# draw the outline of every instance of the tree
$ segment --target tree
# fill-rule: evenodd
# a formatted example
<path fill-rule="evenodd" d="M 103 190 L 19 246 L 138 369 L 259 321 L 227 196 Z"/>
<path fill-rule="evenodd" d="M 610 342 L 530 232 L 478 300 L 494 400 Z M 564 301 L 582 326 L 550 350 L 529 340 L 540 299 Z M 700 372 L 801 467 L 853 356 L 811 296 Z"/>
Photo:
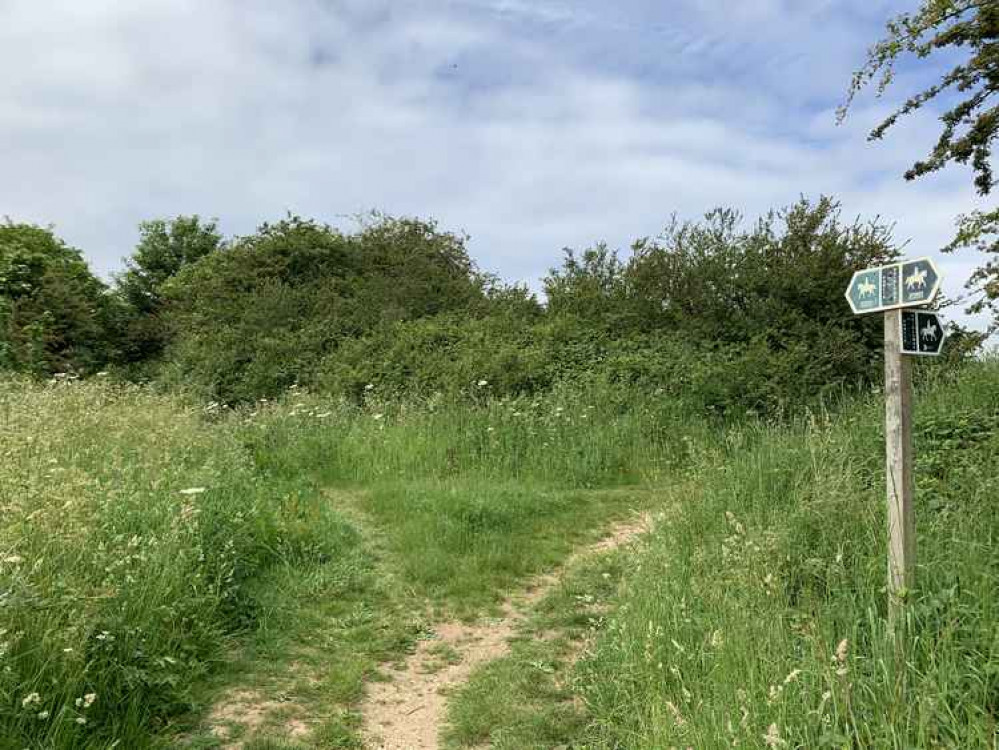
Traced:
<path fill-rule="evenodd" d="M 990 195 L 996 184 L 992 163 L 993 144 L 999 132 L 999 108 L 993 101 L 993 95 L 999 92 L 999 2 L 995 0 L 924 0 L 916 12 L 901 14 L 887 23 L 887 35 L 870 49 L 865 65 L 854 74 L 846 102 L 838 113 L 841 122 L 856 94 L 875 80 L 878 96 L 882 95 L 892 83 L 897 62 L 906 57 L 921 59 L 957 54 L 961 58 L 936 83 L 913 95 L 871 131 L 869 140 L 879 140 L 903 117 L 919 110 L 938 97 L 952 97 L 940 118 L 943 127 L 939 139 L 926 157 L 915 162 L 905 173 L 906 180 L 913 180 L 941 169 L 951 163 L 971 166 L 975 188 L 981 196 Z M 973 247 L 992 254 L 999 253 L 999 208 L 959 216 L 957 235 L 944 251 Z M 976 271 L 967 284 L 973 295 L 970 312 L 992 309 L 999 326 L 999 262 L 992 260 Z"/>
<path fill-rule="evenodd" d="M 0 225 L 0 367 L 41 375 L 63 372 L 89 373 L 105 365 L 112 347 L 110 328 L 111 303 L 105 285 L 91 273 L 79 250 L 69 247 L 48 228 L 8 221 Z"/>
<path fill-rule="evenodd" d="M 198 215 L 143 221 L 139 227 L 140 239 L 135 251 L 126 262 L 126 271 L 116 277 L 117 291 L 126 308 L 122 336 L 122 359 L 128 363 L 149 361 L 159 355 L 165 345 L 167 334 L 161 318 L 165 300 L 163 292 L 165 283 L 183 268 L 220 249 L 224 245 L 215 221 L 203 221 Z"/>
<path fill-rule="evenodd" d="M 224 252 L 213 253 L 184 268 L 163 286 L 168 303 L 164 318 L 172 335 L 166 351 L 166 377 L 173 377 L 219 401 L 238 402 L 274 396 L 293 383 L 313 383 L 324 360 L 346 340 L 364 335 L 381 326 L 456 311 L 472 314 L 488 301 L 487 282 L 474 268 L 460 236 L 438 230 L 434 222 L 379 217 L 352 235 L 318 222 L 290 215 L 277 223 L 262 225 L 255 234 L 235 239 Z"/>

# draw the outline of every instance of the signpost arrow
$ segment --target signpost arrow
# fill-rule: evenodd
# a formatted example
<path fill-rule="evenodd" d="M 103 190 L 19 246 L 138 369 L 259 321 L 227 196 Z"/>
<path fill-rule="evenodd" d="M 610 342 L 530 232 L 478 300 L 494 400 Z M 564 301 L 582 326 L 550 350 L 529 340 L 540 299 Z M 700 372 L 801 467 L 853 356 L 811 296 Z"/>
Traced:
<path fill-rule="evenodd" d="M 931 303 L 938 293 L 940 284 L 940 276 L 931 259 L 925 258 L 907 262 L 901 263 L 901 274 L 902 288 L 901 301 L 903 306 L 916 305 L 926 305 Z"/>
<path fill-rule="evenodd" d="M 865 314 L 912 306 L 924 306 L 932 303 L 939 291 L 941 277 L 931 258 L 921 258 L 863 270 L 855 273 L 846 292 L 846 298 L 855 314 Z"/>
<path fill-rule="evenodd" d="M 915 529 L 913 472 L 911 358 L 904 355 L 938 356 L 947 335 L 940 319 L 933 311 L 900 309 L 912 307 L 924 307 L 932 303 L 939 292 L 941 276 L 931 258 L 921 258 L 855 272 L 845 295 L 855 315 L 884 312 L 885 412 L 886 471 L 889 546 L 888 572 L 890 600 L 889 617 L 894 626 L 903 620 L 898 616 L 907 591 L 913 586 L 915 570 Z"/>
<path fill-rule="evenodd" d="M 901 354 L 932 356 L 939 356 L 946 336 L 946 332 L 938 315 L 930 312 L 903 310 L 901 314 Z"/>

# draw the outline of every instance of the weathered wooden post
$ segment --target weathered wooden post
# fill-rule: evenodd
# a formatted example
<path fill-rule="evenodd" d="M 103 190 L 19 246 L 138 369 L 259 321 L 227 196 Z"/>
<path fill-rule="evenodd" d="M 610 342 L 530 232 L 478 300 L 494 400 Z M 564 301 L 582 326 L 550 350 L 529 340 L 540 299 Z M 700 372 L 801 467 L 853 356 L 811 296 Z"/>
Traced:
<path fill-rule="evenodd" d="M 911 360 L 906 355 L 936 356 L 940 353 L 946 334 L 936 313 L 906 310 L 901 308 L 926 306 L 931 303 L 939 291 L 940 275 L 931 259 L 925 258 L 859 271 L 853 275 L 846 296 L 855 314 L 884 313 L 884 371 L 887 516 L 888 532 L 888 570 L 889 618 L 893 625 L 897 622 L 906 594 L 915 585 L 915 563 L 916 551 L 913 472 Z"/>
<path fill-rule="evenodd" d="M 911 589 L 914 583 L 916 544 L 913 493 L 912 399 L 911 360 L 903 356 L 901 344 L 901 309 L 884 313 L 884 389 L 886 404 L 885 421 L 887 516 L 889 539 L 888 567 L 890 600 L 889 612 L 893 617 L 905 592 Z"/>

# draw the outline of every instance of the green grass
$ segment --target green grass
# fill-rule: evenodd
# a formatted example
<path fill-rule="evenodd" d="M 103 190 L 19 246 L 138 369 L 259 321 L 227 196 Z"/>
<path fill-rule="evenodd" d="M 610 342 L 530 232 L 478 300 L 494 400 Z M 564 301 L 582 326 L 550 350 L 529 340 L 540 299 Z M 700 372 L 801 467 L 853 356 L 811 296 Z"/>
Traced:
<path fill-rule="evenodd" d="M 576 740 L 582 748 L 735 747 L 990 748 L 996 746 L 999 705 L 999 560 L 995 547 L 999 529 L 999 375 L 993 363 L 970 369 L 960 381 L 918 396 L 916 419 L 917 470 L 918 582 L 905 609 L 907 632 L 898 651 L 886 626 L 886 555 L 880 398 L 857 404 L 836 417 L 808 419 L 789 428 L 755 428 L 748 450 L 728 451 L 723 463 L 700 466 L 700 491 L 658 532 L 619 596 L 617 610 L 601 633 L 595 653 L 579 666 L 579 689 L 589 709 L 589 727 Z"/>
<path fill-rule="evenodd" d="M 522 625 L 509 654 L 475 671 L 468 684 L 455 694 L 450 703 L 445 738 L 448 748 L 475 748 L 488 746 L 496 750 L 543 750 L 547 748 L 566 747 L 584 735 L 589 722 L 589 716 L 579 697 L 574 664 L 603 626 L 607 611 L 619 587 L 635 563 L 639 552 L 630 548 L 584 558 L 565 574 L 559 584 L 539 603 L 534 612 Z"/>
<path fill-rule="evenodd" d="M 917 402 L 919 585 L 907 607 L 910 644 L 900 663 L 885 630 L 882 407 L 877 396 L 788 424 L 711 424 L 652 394 L 558 390 L 541 399 L 489 400 L 473 405 L 441 401 L 332 403 L 302 392 L 238 413 L 219 413 L 149 389 L 101 383 L 0 384 L 0 750 L 170 746 L 217 747 L 210 714 L 236 689 L 280 702 L 255 730 L 234 726 L 250 748 L 359 748 L 357 707 L 366 683 L 408 652 L 438 617 L 488 615 L 505 593 L 555 565 L 613 520 L 639 509 L 669 507 L 671 512 L 638 556 L 617 555 L 584 564 L 542 604 L 508 658 L 487 666 L 453 700 L 447 739 L 452 746 L 618 748 L 766 746 L 807 747 L 991 747 L 999 708 L 999 557 L 994 550 L 999 523 L 999 370 L 989 361 L 925 384 Z M 308 719 L 311 733 L 291 740 L 287 722 Z M 592 646 L 574 663 L 582 639 Z"/>

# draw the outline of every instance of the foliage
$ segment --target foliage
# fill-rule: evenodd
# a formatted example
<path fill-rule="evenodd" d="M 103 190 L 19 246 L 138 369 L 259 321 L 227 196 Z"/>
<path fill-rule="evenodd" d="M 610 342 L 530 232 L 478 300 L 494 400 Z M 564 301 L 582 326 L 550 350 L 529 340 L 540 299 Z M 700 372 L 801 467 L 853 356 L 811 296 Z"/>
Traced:
<path fill-rule="evenodd" d="M 274 396 L 292 384 L 312 382 L 319 363 L 342 342 L 390 321 L 408 320 L 469 307 L 483 299 L 485 282 L 476 272 L 459 236 L 438 231 L 434 224 L 413 219 L 377 218 L 353 236 L 300 217 L 289 217 L 275 224 L 263 224 L 256 234 L 234 240 L 224 252 L 211 254 L 177 274 L 164 288 L 171 307 L 168 318 L 173 339 L 168 351 L 168 378 L 187 384 L 213 399 L 228 402 L 247 401 Z"/>
<path fill-rule="evenodd" d="M 0 225 L 0 367 L 37 375 L 46 375 L 58 372 L 90 373 L 99 368 L 108 358 L 113 344 L 110 332 L 113 309 L 104 286 L 90 271 L 78 250 L 68 246 L 49 229 L 7 221 Z"/>
<path fill-rule="evenodd" d="M 358 336 L 344 336 L 323 360 L 310 380 L 324 392 L 358 399 L 371 386 L 383 393 L 425 397 L 435 393 L 477 399 L 484 382 L 493 396 L 537 395 L 567 382 L 639 387 L 714 413 L 779 413 L 878 379 L 882 330 L 877 322 L 848 315 L 841 295 L 854 269 L 896 258 L 887 228 L 877 223 L 843 225 L 835 202 L 823 198 L 814 205 L 804 200 L 784 211 L 773 212 L 745 230 L 736 212 L 716 210 L 699 223 L 672 222 L 660 237 L 638 241 L 626 260 L 602 244 L 578 254 L 568 250 L 563 265 L 550 271 L 543 284 L 548 306 L 541 312 L 519 289 L 491 290 L 472 305 L 446 314 L 383 322 Z"/>
<path fill-rule="evenodd" d="M 748 746 L 761 746 L 771 724 L 803 745 L 892 746 L 890 736 L 904 737 L 909 746 L 973 746 L 995 723 L 995 568 L 989 546 L 995 534 L 995 363 L 987 362 L 939 372 L 926 382 L 918 415 L 921 582 L 912 608 L 916 650 L 901 677 L 882 645 L 883 507 L 878 402 L 872 398 L 786 426 L 753 420 L 712 427 L 688 404 L 647 390 L 598 380 L 557 385 L 541 396 L 492 397 L 486 384 L 470 399 L 400 399 L 373 387 L 354 402 L 292 388 L 278 400 L 241 411 L 193 405 L 147 388 L 102 383 L 0 384 L 0 749 L 140 747 L 197 702 L 207 677 L 232 650 L 232 635 L 262 626 L 254 642 L 260 667 L 293 661 L 291 696 L 313 695 L 325 722 L 303 746 L 322 746 L 323 736 L 354 744 L 354 725 L 345 719 L 377 662 L 406 653 L 428 603 L 450 616 L 487 612 L 506 591 L 553 565 L 614 515 L 670 497 L 685 510 L 668 516 L 643 556 L 612 569 L 623 587 L 617 610 L 602 574 L 600 610 L 565 615 L 607 624 L 577 683 L 524 683 L 524 662 L 510 673 L 519 683 L 484 720 L 518 722 L 517 738 L 528 735 L 536 714 L 561 740 L 581 732 L 590 747 L 731 744 L 727 718 Z M 561 700 L 582 688 L 589 716 L 562 708 L 525 712 L 511 703 L 519 693 L 540 701 Z M 906 680 L 914 700 L 899 701 L 896 678 Z M 482 734 L 484 723 L 465 713 L 466 731 Z M 529 663 L 545 658 L 541 645 L 522 654 Z M 489 678 L 498 692 L 507 670 L 497 668 Z"/>
<path fill-rule="evenodd" d="M 159 355 L 166 343 L 166 335 L 161 318 L 165 301 L 164 285 L 183 268 L 222 248 L 224 244 L 214 221 L 204 222 L 196 215 L 146 221 L 139 225 L 140 240 L 132 256 L 126 260 L 126 270 L 116 277 L 116 290 L 125 306 L 121 361 L 131 364 L 145 362 Z"/>
<path fill-rule="evenodd" d="M 608 358 L 621 365 L 620 352 L 632 350 L 634 364 L 647 369 L 674 358 L 672 372 L 662 372 L 658 386 L 667 389 L 682 383 L 688 395 L 722 411 L 735 408 L 771 411 L 787 404 L 800 404 L 827 392 L 876 379 L 881 330 L 873 321 L 844 315 L 842 295 L 855 268 L 881 264 L 897 256 L 888 228 L 876 222 L 843 226 L 836 202 L 824 197 L 814 204 L 803 200 L 785 210 L 768 214 L 748 230 L 740 228 L 741 216 L 730 210 L 711 211 L 700 224 L 672 222 L 659 238 L 637 240 L 626 262 L 602 246 L 578 256 L 568 253 L 562 268 L 554 269 L 544 281 L 552 318 L 576 318 L 579 330 L 603 330 L 611 351 L 596 360 L 595 369 L 606 367 Z"/>
<path fill-rule="evenodd" d="M 993 144 L 999 132 L 999 109 L 990 102 L 997 89 L 999 78 L 999 6 L 992 0 L 923 0 L 916 12 L 902 14 L 888 22 L 886 37 L 871 48 L 865 65 L 854 74 L 847 101 L 838 114 L 842 120 L 855 95 L 872 81 L 877 80 L 877 93 L 882 95 L 893 81 L 896 63 L 907 55 L 922 59 L 938 56 L 949 62 L 952 53 L 960 54 L 962 60 L 951 67 L 938 82 L 909 98 L 870 133 L 870 140 L 880 139 L 903 117 L 917 111 L 938 98 L 949 97 L 948 108 L 940 117 L 943 127 L 938 140 L 925 159 L 917 160 L 904 176 L 909 181 L 939 170 L 950 163 L 971 164 L 975 188 L 982 195 L 990 195 L 996 183 L 992 166 Z M 958 217 L 958 234 L 946 250 L 973 246 L 992 253 L 999 252 L 999 208 Z M 976 312 L 989 307 L 999 316 L 999 262 L 989 261 L 975 272 L 968 283 L 968 289 L 977 289 L 981 296 L 972 303 L 971 311 Z"/>

